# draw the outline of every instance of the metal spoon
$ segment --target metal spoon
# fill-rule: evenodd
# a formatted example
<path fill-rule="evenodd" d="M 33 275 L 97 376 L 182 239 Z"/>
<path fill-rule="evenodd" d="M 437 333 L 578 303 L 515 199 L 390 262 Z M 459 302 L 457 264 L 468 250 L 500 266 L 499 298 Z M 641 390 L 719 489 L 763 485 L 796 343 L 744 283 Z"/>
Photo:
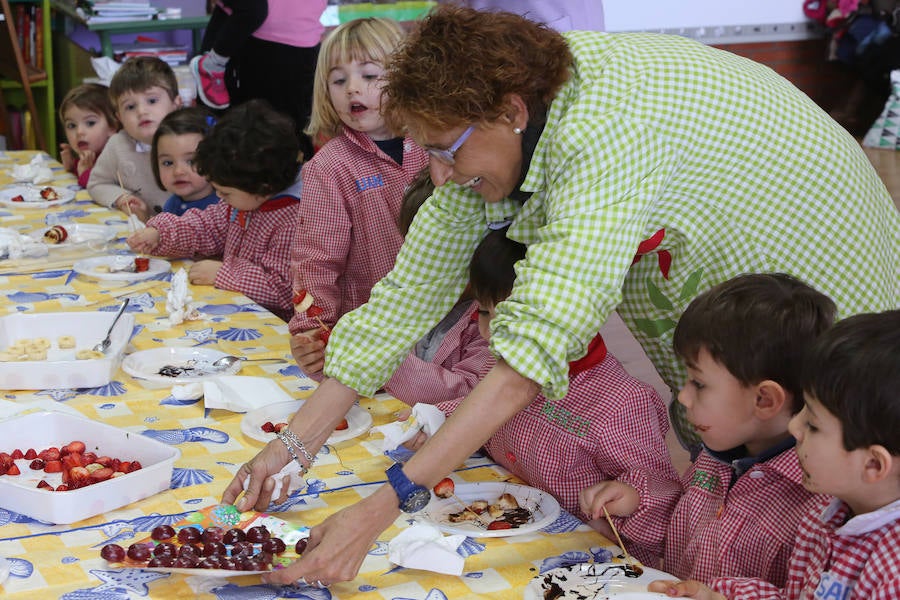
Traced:
<path fill-rule="evenodd" d="M 129 304 L 130 299 L 126 297 L 124 300 L 110 326 L 104 339 L 93 347 L 93 350 L 104 354 L 111 344 L 111 334 L 117 322 Z"/>
<path fill-rule="evenodd" d="M 264 362 L 283 363 L 288 362 L 282 358 L 249 358 L 229 355 L 221 358 L 213 362 L 211 366 L 225 370 L 239 361 L 256 362 Z"/>

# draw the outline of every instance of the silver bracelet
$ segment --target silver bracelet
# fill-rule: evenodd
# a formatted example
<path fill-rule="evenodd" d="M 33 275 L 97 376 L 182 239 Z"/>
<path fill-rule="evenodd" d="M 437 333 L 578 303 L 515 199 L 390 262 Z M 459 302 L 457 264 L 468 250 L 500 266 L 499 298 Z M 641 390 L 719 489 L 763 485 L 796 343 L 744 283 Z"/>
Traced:
<path fill-rule="evenodd" d="M 301 469 L 301 476 L 305 475 L 308 471 L 309 467 L 302 462 L 300 458 L 297 454 L 286 436 L 282 432 L 278 432 L 276 435 L 280 441 L 284 444 L 292 458 L 295 461 L 300 465 Z M 311 462 L 309 466 L 311 466 Z"/>
<path fill-rule="evenodd" d="M 284 428 L 280 433 L 286 437 L 300 452 L 308 462 L 311 467 L 315 459 L 308 451 L 303 443 L 295 433 L 288 428 Z"/>

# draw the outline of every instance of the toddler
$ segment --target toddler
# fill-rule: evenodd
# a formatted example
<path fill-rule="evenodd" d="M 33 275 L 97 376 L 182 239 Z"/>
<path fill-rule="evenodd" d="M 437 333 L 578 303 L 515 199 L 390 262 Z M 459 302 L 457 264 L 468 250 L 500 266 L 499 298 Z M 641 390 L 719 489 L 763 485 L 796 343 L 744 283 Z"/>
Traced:
<path fill-rule="evenodd" d="M 300 190 L 298 171 L 299 145 L 290 119 L 274 110 L 264 101 L 254 100 L 231 109 L 198 144 L 194 161 L 198 174 L 208 179 L 222 201 L 203 210 L 189 210 L 180 216 L 168 213 L 159 214 L 149 220 L 146 228 L 128 238 L 128 245 L 137 252 L 169 256 L 222 257 L 200 260 L 191 266 L 188 278 L 192 284 L 209 285 L 240 292 L 285 320 L 289 318 L 293 307 L 291 301 L 290 258 L 297 236 Z"/>
<path fill-rule="evenodd" d="M 385 391 L 410 405 L 418 403 L 435 404 L 442 401 L 465 397 L 495 363 L 486 341 L 479 332 L 477 305 L 467 291 L 450 312 L 425 336 L 417 343 L 384 386 Z M 427 167 L 416 178 L 404 193 L 403 200 L 398 219 L 401 235 L 405 236 L 419 207 L 432 194 L 434 187 Z"/>
<path fill-rule="evenodd" d="M 319 133 L 332 138 L 303 167 L 303 201 L 301 205 L 301 240 L 294 262 L 298 290 L 309 292 L 323 312 L 318 318 L 329 328 L 344 314 L 366 302 L 375 283 L 391 270 L 403 239 L 396 224 L 404 189 L 427 164 L 427 154 L 408 137 L 398 137 L 381 116 L 381 88 L 385 62 L 403 39 L 404 33 L 398 23 L 388 19 L 368 18 L 344 23 L 334 30 L 323 43 L 316 70 L 312 119 L 306 133 L 315 138 Z M 298 312 L 290 321 L 291 345 L 295 360 L 308 375 L 322 370 L 325 344 L 319 337 L 319 321 L 311 318 L 304 312 Z"/>
<path fill-rule="evenodd" d="M 154 135 L 151 153 L 151 163 L 157 185 L 172 194 L 163 207 L 163 211 L 181 216 L 188 208 L 203 209 L 220 201 L 210 183 L 195 171 L 194 162 L 197 146 L 214 123 L 214 119 L 206 109 L 198 107 L 178 109 L 165 117 Z"/>
<path fill-rule="evenodd" d="M 676 398 L 686 409 L 686 417 L 702 439 L 703 449 L 682 480 L 684 489 L 667 527 L 664 552 L 664 569 L 677 577 L 708 582 L 719 576 L 758 577 L 781 587 L 786 580 L 788 559 L 795 543 L 800 517 L 821 498 L 802 487 L 802 473 L 787 422 L 801 409 L 800 367 L 804 354 L 816 338 L 833 324 L 836 310 L 833 301 L 800 281 L 785 274 L 748 274 L 731 279 L 699 295 L 687 307 L 674 330 L 674 350 L 687 366 L 688 380 Z M 630 515 L 644 494 L 618 482 L 584 495 L 583 502 L 594 514 L 605 505 L 611 514 Z"/>
<path fill-rule="evenodd" d="M 152 214 L 160 212 L 168 197 L 168 193 L 156 185 L 150 155 L 153 137 L 164 117 L 181 105 L 176 77 L 169 65 L 155 57 L 141 56 L 128 59 L 115 73 L 110 83 L 109 94 L 123 129 L 109 139 L 109 151 L 103 153 L 95 164 L 88 183 L 88 191 L 96 203 L 121 210 L 128 214 L 134 214 L 144 222 Z"/>
<path fill-rule="evenodd" d="M 106 87 L 99 84 L 89 83 L 74 87 L 66 94 L 59 108 L 59 116 L 64 128 L 67 142 L 60 144 L 61 161 L 65 170 L 76 175 L 80 186 L 87 187 L 92 168 L 110 138 L 116 133 L 119 125 Z"/>
<path fill-rule="evenodd" d="M 650 590 L 696 598 L 760 599 L 769 598 L 799 599 L 884 600 L 900 598 L 900 570 L 896 567 L 900 544 L 900 403 L 897 399 L 900 380 L 900 310 L 876 314 L 859 314 L 839 322 L 817 340 L 806 359 L 801 380 L 806 406 L 790 420 L 789 428 L 795 439 L 804 486 L 812 493 L 833 495 L 821 499 L 801 520 L 795 546 L 789 561 L 787 583 L 782 589 L 759 579 L 718 578 L 711 583 L 717 594 L 697 581 L 652 583 Z"/>
<path fill-rule="evenodd" d="M 668 517 L 680 494 L 679 479 L 671 461 L 665 439 L 668 428 L 665 404 L 652 387 L 631 377 L 608 351 L 599 334 L 590 345 L 586 356 L 569 364 L 569 391 L 563 399 L 552 401 L 539 394 L 531 404 L 498 429 L 483 446 L 495 461 L 531 485 L 550 492 L 564 509 L 575 515 L 584 515 L 592 526 L 610 539 L 615 539 L 603 515 L 581 510 L 579 493 L 600 481 L 612 480 L 624 482 L 641 491 L 639 505 L 628 518 L 617 518 L 615 523 L 630 553 L 643 563 L 656 566 Z M 527 247 L 507 238 L 505 228 L 489 232 L 473 254 L 470 267 L 470 284 L 478 305 L 479 327 L 486 340 L 490 338 L 489 324 L 494 315 L 494 307 L 510 295 L 516 275 L 514 265 L 525 257 Z M 463 398 L 436 404 L 446 415 L 452 414 Z M 413 441 L 414 449 L 425 442 L 422 434 Z M 648 543 L 635 543 L 638 537 Z"/>

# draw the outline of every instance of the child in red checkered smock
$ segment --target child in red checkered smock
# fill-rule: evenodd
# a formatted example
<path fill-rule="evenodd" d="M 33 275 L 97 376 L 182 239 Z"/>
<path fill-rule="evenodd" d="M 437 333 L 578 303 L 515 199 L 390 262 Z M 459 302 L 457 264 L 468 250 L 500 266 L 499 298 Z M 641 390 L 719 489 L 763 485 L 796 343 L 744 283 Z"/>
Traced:
<path fill-rule="evenodd" d="M 697 598 L 776 599 L 894 600 L 900 597 L 900 458 L 900 403 L 896 400 L 900 382 L 900 310 L 882 313 L 855 315 L 839 322 L 815 343 L 803 368 L 802 385 L 806 401 L 803 410 L 790 421 L 790 431 L 794 435 L 804 486 L 811 492 L 836 496 L 821 498 L 801 520 L 795 547 L 789 559 L 787 583 L 781 587 L 759 579 L 719 578 L 712 582 L 713 591 L 696 581 L 651 584 L 652 590 Z M 760 509 L 771 510 L 762 503 Z"/>
<path fill-rule="evenodd" d="M 198 173 L 210 181 L 221 201 L 202 210 L 190 209 L 180 216 L 164 212 L 150 219 L 146 228 L 130 236 L 126 242 L 136 251 L 164 256 L 203 258 L 193 264 L 189 271 L 189 282 L 240 292 L 286 321 L 293 313 L 290 267 L 291 248 L 296 244 L 300 202 L 300 181 L 298 175 L 299 144 L 289 118 L 273 110 L 265 101 L 254 100 L 233 108 L 218 122 L 198 145 L 194 163 Z"/>
<path fill-rule="evenodd" d="M 665 539 L 664 570 L 680 578 L 690 578 L 708 582 L 719 576 L 757 577 L 782 586 L 787 575 L 787 561 L 795 543 L 800 517 L 821 498 L 803 488 L 793 437 L 788 431 L 788 421 L 803 406 L 799 370 L 803 354 L 820 334 L 833 323 L 836 310 L 832 300 L 791 276 L 776 274 L 738 276 L 701 294 L 686 308 L 674 331 L 674 349 L 687 366 L 688 378 L 677 399 L 686 409 L 686 416 L 703 441 L 703 450 L 683 478 L 683 493 L 671 517 Z M 595 513 L 605 504 L 610 513 L 627 516 L 642 494 L 615 483 L 587 498 Z"/>
<path fill-rule="evenodd" d="M 485 447 L 495 461 L 531 485 L 547 491 L 556 497 L 563 508 L 576 516 L 585 517 L 579 506 L 579 491 L 600 481 L 611 479 L 625 481 L 644 492 L 640 508 L 632 516 L 617 523 L 628 550 L 644 563 L 656 566 L 668 517 L 680 493 L 680 485 L 666 446 L 665 437 L 668 427 L 665 404 L 651 386 L 634 379 L 606 349 L 602 339 L 598 334 L 584 358 L 570 364 L 569 393 L 560 401 L 551 401 L 539 394 L 533 402 L 504 425 L 486 442 Z M 513 265 L 525 255 L 525 246 L 506 238 L 505 229 L 490 231 L 473 255 L 470 271 L 470 284 L 479 306 L 479 323 L 484 339 L 490 338 L 489 323 L 495 306 L 509 295 L 515 276 Z M 450 415 L 463 399 L 459 398 L 436 404 L 445 414 Z M 593 520 L 590 524 L 612 539 L 603 518 Z M 654 542 L 645 544 L 634 543 L 631 534 L 638 531 Z"/>
<path fill-rule="evenodd" d="M 403 190 L 427 163 L 427 154 L 408 137 L 398 137 L 380 113 L 382 76 L 387 58 L 402 41 L 404 32 L 397 22 L 385 19 L 362 19 L 343 24 L 334 30 L 323 43 L 318 59 L 314 89 L 312 117 L 307 133 L 314 138 L 321 136 L 332 138 L 304 165 L 300 231 L 301 242 L 294 257 L 295 290 L 309 293 L 323 312 L 312 319 L 304 310 L 295 314 L 290 323 L 292 350 L 299 365 L 308 374 L 318 373 L 323 366 L 324 342 L 319 337 L 344 314 L 367 302 L 373 285 L 391 270 L 403 239 L 396 226 Z"/>

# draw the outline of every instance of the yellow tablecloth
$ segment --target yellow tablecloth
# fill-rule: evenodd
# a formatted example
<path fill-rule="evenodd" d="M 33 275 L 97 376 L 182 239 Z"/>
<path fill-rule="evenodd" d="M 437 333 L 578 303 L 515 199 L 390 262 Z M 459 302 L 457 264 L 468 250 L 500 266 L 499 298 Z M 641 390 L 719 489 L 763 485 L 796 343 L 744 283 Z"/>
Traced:
<path fill-rule="evenodd" d="M 135 432 L 170 430 L 171 434 L 155 436 L 176 443 L 182 454 L 175 466 L 171 489 L 119 509 L 70 525 L 47 525 L 0 507 L 0 556 L 10 560 L 11 575 L 0 588 L 0 596 L 12 598 L 165 598 L 188 597 L 249 598 L 303 597 L 312 598 L 519 598 L 534 575 L 554 567 L 590 560 L 592 548 L 601 561 L 609 542 L 566 513 L 543 531 L 508 538 L 468 539 L 461 548 L 466 558 L 462 577 L 394 567 L 387 559 L 387 542 L 413 521 L 405 515 L 380 536 L 354 581 L 334 585 L 329 589 L 268 587 L 252 576 L 216 580 L 195 576 L 110 568 L 98 555 L 101 546 L 113 540 L 125 546 L 145 536 L 156 524 L 176 522 L 185 514 L 217 502 L 236 469 L 262 447 L 239 431 L 243 415 L 217 409 L 205 410 L 202 401 L 176 401 L 170 389 L 146 390 L 120 369 L 109 385 L 98 388 L 0 392 L 2 399 L 18 403 L 38 400 L 63 404 L 92 419 Z M 84 278 L 52 256 L 53 268 L 5 269 L 0 259 L 0 314 L 115 309 L 123 295 L 130 295 L 137 330 L 128 351 L 147 349 L 168 345 L 185 346 L 197 344 L 235 355 L 285 357 L 288 364 L 245 364 L 240 374 L 271 377 L 295 399 L 308 395 L 314 386 L 290 359 L 287 325 L 240 294 L 198 285 L 190 290 L 207 318 L 170 327 L 166 323 L 165 297 L 171 273 L 153 281 L 111 286 Z M 309 489 L 292 497 L 277 516 L 298 525 L 312 525 L 369 493 L 384 480 L 391 459 L 381 452 L 381 434 L 369 434 L 322 450 L 308 477 Z M 123 250 L 127 227 L 124 215 L 93 204 L 84 190 L 79 190 L 74 201 L 44 210 L 0 207 L 0 226 L 32 231 L 53 223 L 102 223 L 120 228 L 122 237 L 110 243 L 109 250 Z M 455 473 L 458 481 L 508 481 L 509 473 L 477 454 Z M 375 425 L 387 424 L 404 405 L 394 398 L 360 399 L 360 405 L 371 413 Z M 32 152 L 0 152 L 0 188 L 11 183 L 10 168 L 30 161 Z M 54 185 L 77 188 L 74 178 L 54 163 Z M 187 263 L 174 260 L 173 272 Z"/>

